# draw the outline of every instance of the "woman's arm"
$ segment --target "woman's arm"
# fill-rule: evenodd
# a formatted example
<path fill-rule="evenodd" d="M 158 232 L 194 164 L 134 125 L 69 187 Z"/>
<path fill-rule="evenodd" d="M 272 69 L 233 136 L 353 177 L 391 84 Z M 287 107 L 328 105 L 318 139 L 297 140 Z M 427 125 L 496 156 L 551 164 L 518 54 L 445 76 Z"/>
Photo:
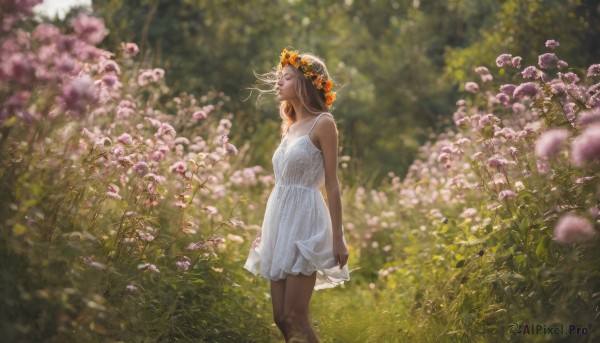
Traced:
<path fill-rule="evenodd" d="M 325 176 L 325 186 L 327 195 L 328 205 L 332 223 L 333 235 L 333 253 L 341 268 L 346 264 L 348 257 L 348 252 L 343 239 L 341 194 L 337 175 L 338 157 L 338 132 L 333 118 L 329 116 L 324 116 L 315 128 L 316 134 L 323 157 Z"/>

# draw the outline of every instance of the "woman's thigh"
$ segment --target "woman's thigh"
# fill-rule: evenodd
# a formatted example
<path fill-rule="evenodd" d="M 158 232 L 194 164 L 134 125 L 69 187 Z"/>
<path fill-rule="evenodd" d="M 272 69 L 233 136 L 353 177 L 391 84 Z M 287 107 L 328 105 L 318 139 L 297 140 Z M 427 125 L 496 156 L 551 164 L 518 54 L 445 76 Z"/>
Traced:
<path fill-rule="evenodd" d="M 284 313 L 295 315 L 304 315 L 308 314 L 309 304 L 315 284 L 316 278 L 316 272 L 308 276 L 302 274 L 294 275 L 287 275 L 286 278 L 284 304 Z"/>

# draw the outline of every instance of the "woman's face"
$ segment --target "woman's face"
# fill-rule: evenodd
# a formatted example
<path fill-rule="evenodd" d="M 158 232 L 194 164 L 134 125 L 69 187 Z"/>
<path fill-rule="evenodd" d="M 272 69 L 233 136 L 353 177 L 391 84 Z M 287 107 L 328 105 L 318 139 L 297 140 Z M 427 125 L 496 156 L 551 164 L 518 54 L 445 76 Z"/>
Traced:
<path fill-rule="evenodd" d="M 295 69 L 289 65 L 282 68 L 282 73 L 277 83 L 278 87 L 277 97 L 279 101 L 290 100 L 296 99 L 297 97 L 296 91 L 297 73 Z"/>

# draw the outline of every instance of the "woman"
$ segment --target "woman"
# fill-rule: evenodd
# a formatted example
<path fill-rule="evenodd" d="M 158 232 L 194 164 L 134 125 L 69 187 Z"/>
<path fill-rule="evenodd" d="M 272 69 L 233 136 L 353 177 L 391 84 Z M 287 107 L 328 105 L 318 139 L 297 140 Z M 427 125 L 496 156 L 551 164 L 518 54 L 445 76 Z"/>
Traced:
<path fill-rule="evenodd" d="M 334 118 L 329 112 L 336 95 L 332 90 L 333 85 L 323 61 L 314 56 L 284 49 L 277 70 L 267 75 L 259 76 L 260 80 L 271 85 L 280 103 L 280 115 L 283 120 L 282 126 L 283 138 L 272 159 L 275 177 L 275 186 L 267 203 L 261 232 L 253 243 L 245 268 L 256 275 L 260 275 L 270 280 L 274 320 L 288 342 L 319 342 L 310 322 L 308 313 L 310 300 L 313 290 L 337 286 L 350 278 L 347 265 L 348 253 L 343 231 L 341 201 L 337 170 L 338 134 Z M 327 193 L 328 207 L 318 189 L 324 185 Z"/>

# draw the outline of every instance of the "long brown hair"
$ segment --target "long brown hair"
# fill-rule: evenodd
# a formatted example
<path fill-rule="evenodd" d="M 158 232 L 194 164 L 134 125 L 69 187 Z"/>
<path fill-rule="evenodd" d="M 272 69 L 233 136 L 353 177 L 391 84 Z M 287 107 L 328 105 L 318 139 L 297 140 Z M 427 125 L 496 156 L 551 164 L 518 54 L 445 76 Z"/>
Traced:
<path fill-rule="evenodd" d="M 332 111 L 333 107 L 326 104 L 325 96 L 323 91 L 316 88 L 313 84 L 311 79 L 305 76 L 302 72 L 295 68 L 292 68 L 296 74 L 296 94 L 302 103 L 311 113 L 316 114 Z M 266 74 L 255 74 L 260 83 L 268 86 L 268 89 L 252 88 L 259 91 L 260 94 L 268 93 L 271 94 L 277 94 L 278 82 L 281 75 L 278 68 L 274 68 L 272 71 Z M 296 113 L 292 105 L 289 101 L 283 100 L 280 104 L 279 109 L 280 117 L 282 118 L 281 133 L 286 132 L 290 125 L 297 121 Z M 316 56 L 308 53 L 301 53 L 298 58 L 307 58 L 322 77 L 324 81 L 331 79 L 324 62 Z"/>

